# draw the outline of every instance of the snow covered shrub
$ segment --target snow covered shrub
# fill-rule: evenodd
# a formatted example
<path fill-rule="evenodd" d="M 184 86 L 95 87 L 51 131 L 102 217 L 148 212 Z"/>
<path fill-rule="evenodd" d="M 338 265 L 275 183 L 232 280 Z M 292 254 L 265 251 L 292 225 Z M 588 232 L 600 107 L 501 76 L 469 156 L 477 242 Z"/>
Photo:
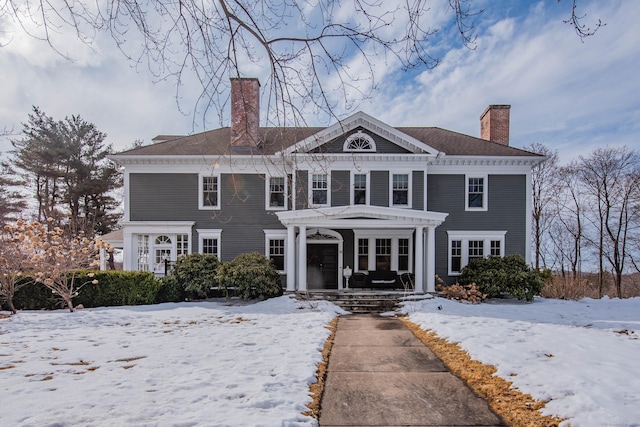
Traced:
<path fill-rule="evenodd" d="M 220 287 L 226 291 L 227 297 L 231 291 L 243 299 L 265 299 L 282 295 L 282 288 L 280 276 L 274 265 L 270 260 L 260 253 L 256 252 L 238 255 L 233 261 L 222 263 L 218 269 L 217 278 Z"/>
<path fill-rule="evenodd" d="M 546 274 L 529 267 L 523 258 L 519 255 L 510 255 L 503 257 L 494 257 L 473 259 L 462 271 L 458 281 L 463 285 L 477 284 L 481 292 L 492 298 L 509 296 L 532 301 L 535 295 L 540 295 L 544 287 Z"/>
<path fill-rule="evenodd" d="M 219 264 L 218 258 L 214 255 L 193 253 L 179 257 L 169 275 L 164 280 L 164 286 L 177 292 L 181 290 L 185 293 L 183 298 L 194 299 L 205 298 L 209 296 L 212 288 L 217 286 L 216 278 L 216 274 Z"/>

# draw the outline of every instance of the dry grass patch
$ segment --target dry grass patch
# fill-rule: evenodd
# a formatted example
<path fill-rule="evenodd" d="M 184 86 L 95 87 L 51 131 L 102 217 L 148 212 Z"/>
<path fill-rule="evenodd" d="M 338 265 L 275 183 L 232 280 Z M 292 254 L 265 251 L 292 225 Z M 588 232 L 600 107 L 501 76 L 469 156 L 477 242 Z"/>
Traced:
<path fill-rule="evenodd" d="M 486 400 L 494 411 L 511 427 L 557 427 L 563 420 L 556 417 L 541 415 L 540 410 L 545 407 L 545 402 L 534 400 L 531 395 L 522 393 L 516 388 L 512 387 L 512 383 L 494 375 L 497 368 L 474 360 L 456 344 L 449 343 L 432 332 L 423 330 L 416 324 L 404 318 L 400 318 L 408 328 L 444 362 L 451 372 L 466 382 L 475 393 Z"/>
<path fill-rule="evenodd" d="M 0 371 L 15 368 L 15 365 L 8 365 L 6 366 L 0 366 Z"/>
<path fill-rule="evenodd" d="M 135 357 L 127 358 L 116 359 L 115 362 L 127 362 L 127 363 L 146 358 L 146 356 L 139 356 Z"/>
<path fill-rule="evenodd" d="M 334 340 L 338 320 L 338 316 L 331 321 L 327 327 L 331 332 L 330 336 L 326 339 L 322 352 L 323 360 L 318 366 L 316 376 L 317 380 L 316 383 L 310 385 L 310 391 L 312 395 L 312 401 L 306 406 L 310 409 L 302 414 L 310 417 L 311 416 L 317 419 L 320 411 L 320 403 L 326 378 L 329 357 Z"/>

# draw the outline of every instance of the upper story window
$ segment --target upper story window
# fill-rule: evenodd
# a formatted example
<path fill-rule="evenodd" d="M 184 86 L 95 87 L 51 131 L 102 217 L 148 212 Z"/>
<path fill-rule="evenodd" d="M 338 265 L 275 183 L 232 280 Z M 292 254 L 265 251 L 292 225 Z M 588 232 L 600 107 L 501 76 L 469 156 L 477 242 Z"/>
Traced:
<path fill-rule="evenodd" d="M 410 174 L 392 174 L 391 187 L 391 201 L 390 206 L 409 207 L 411 206 L 410 191 L 411 183 Z"/>
<path fill-rule="evenodd" d="M 353 183 L 352 204 L 357 205 L 364 205 L 368 204 L 367 179 L 367 174 L 353 174 Z"/>
<path fill-rule="evenodd" d="M 310 199 L 310 204 L 313 206 L 328 206 L 330 203 L 329 196 L 330 198 L 329 187 L 329 174 L 314 174 L 316 173 L 310 175 L 310 186 L 311 190 Z"/>
<path fill-rule="evenodd" d="M 376 152 L 376 147 L 374 139 L 369 135 L 359 130 L 348 137 L 345 142 L 343 146 L 343 151 L 348 152 Z"/>
<path fill-rule="evenodd" d="M 219 176 L 201 175 L 199 183 L 199 209 L 220 209 L 220 197 Z"/>
<path fill-rule="evenodd" d="M 465 205 L 466 210 L 471 211 L 487 211 L 487 176 L 466 176 L 466 189 L 465 194 L 466 198 Z"/>
<path fill-rule="evenodd" d="M 287 191 L 286 178 L 282 176 L 280 177 L 269 177 L 267 181 L 267 209 L 272 210 L 283 209 L 287 209 Z"/>

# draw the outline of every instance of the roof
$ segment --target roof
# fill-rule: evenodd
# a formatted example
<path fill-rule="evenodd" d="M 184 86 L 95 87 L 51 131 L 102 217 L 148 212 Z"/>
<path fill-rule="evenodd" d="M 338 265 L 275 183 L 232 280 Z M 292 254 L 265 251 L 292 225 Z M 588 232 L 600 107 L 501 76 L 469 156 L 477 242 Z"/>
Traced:
<path fill-rule="evenodd" d="M 539 156 L 524 150 L 452 131 L 436 127 L 395 127 L 394 129 L 448 155 L 471 156 Z M 249 154 L 248 152 L 230 150 L 230 127 L 225 127 L 188 136 L 161 136 L 153 139 L 160 142 L 118 153 L 118 156 L 179 156 L 184 155 L 205 156 Z M 284 128 L 266 127 L 260 129 L 260 137 L 263 142 L 259 150 L 251 152 L 250 154 L 273 155 L 327 128 L 320 127 L 298 127 Z"/>

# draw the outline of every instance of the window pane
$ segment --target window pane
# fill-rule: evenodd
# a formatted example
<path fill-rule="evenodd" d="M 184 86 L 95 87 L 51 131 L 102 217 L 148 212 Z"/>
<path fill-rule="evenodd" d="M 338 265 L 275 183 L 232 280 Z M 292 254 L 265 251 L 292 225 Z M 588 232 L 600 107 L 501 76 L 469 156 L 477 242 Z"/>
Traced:
<path fill-rule="evenodd" d="M 407 174 L 393 174 L 393 205 L 407 205 L 408 201 L 409 179 Z"/>
<path fill-rule="evenodd" d="M 327 181 L 327 175 L 323 174 L 312 174 L 312 203 L 316 205 L 322 205 L 327 204 L 327 190 L 328 186 Z"/>
<path fill-rule="evenodd" d="M 273 262 L 277 270 L 283 271 L 285 269 L 284 265 L 285 243 L 284 239 L 269 239 L 269 257 Z"/>
<path fill-rule="evenodd" d="M 269 182 L 270 194 L 270 207 L 285 207 L 285 181 L 284 177 L 271 177 Z"/>
<path fill-rule="evenodd" d="M 398 240 L 398 270 L 409 271 L 409 239 L 402 238 Z"/>
<path fill-rule="evenodd" d="M 203 239 L 202 240 L 202 244 L 201 253 L 206 254 L 210 254 L 218 256 L 218 240 L 214 238 L 205 238 Z"/>
<path fill-rule="evenodd" d="M 470 261 L 475 258 L 481 258 L 484 256 L 483 243 L 485 243 L 481 240 L 470 240 L 469 243 L 468 253 L 469 261 Z"/>
<path fill-rule="evenodd" d="M 391 262 L 391 239 L 376 239 L 376 269 L 378 270 L 389 271 Z"/>
<path fill-rule="evenodd" d="M 149 235 L 138 235 L 137 238 L 138 242 L 137 247 L 137 258 L 138 270 L 143 271 L 149 271 Z"/>
<path fill-rule="evenodd" d="M 202 177 L 203 201 L 204 206 L 217 206 L 218 202 L 218 177 L 206 177 Z"/>
<path fill-rule="evenodd" d="M 369 267 L 368 261 L 369 245 L 369 239 L 358 239 L 358 271 L 367 271 Z"/>
<path fill-rule="evenodd" d="M 358 174 L 354 176 L 354 204 L 366 204 L 366 174 Z"/>
<path fill-rule="evenodd" d="M 181 234 L 176 236 L 176 255 L 178 256 L 188 254 L 188 235 L 184 234 Z"/>
<path fill-rule="evenodd" d="M 490 255 L 493 256 L 501 256 L 501 241 L 497 240 L 492 240 L 491 242 Z"/>
<path fill-rule="evenodd" d="M 462 242 L 458 240 L 454 240 L 456 241 L 451 241 L 451 272 L 461 272 L 462 248 Z"/>
<path fill-rule="evenodd" d="M 483 206 L 484 182 L 484 178 L 469 178 L 468 183 L 468 207 L 475 208 L 482 208 Z"/>

